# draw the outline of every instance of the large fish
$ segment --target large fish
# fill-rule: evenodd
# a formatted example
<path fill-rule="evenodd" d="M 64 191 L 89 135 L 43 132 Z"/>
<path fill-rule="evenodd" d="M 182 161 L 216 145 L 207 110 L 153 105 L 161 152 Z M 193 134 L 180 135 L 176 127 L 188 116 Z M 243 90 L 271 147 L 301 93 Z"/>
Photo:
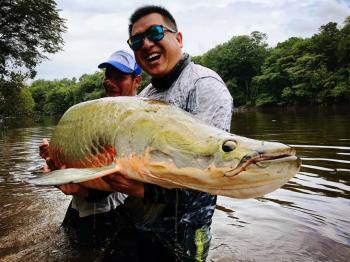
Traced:
<path fill-rule="evenodd" d="M 36 185 L 59 185 L 69 183 L 79 183 L 87 187 L 105 190 L 111 190 L 109 186 L 101 177 L 118 171 L 129 178 L 148 183 L 152 183 L 168 188 L 188 188 L 215 194 L 238 198 L 249 198 L 261 196 L 280 187 L 296 174 L 301 164 L 300 158 L 296 157 L 294 149 L 281 143 L 260 141 L 238 136 L 208 125 L 194 117 L 190 114 L 174 106 L 157 101 L 133 97 L 119 97 L 115 98 L 105 98 L 81 103 L 72 107 L 63 115 L 56 128 L 50 142 L 49 153 L 56 166 L 66 165 L 66 169 L 57 170 L 29 181 Z"/>

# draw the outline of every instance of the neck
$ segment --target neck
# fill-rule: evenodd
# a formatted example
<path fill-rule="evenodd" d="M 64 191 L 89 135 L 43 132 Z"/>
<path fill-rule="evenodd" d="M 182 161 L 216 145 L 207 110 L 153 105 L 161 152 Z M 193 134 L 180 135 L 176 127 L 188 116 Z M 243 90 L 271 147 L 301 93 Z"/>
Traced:
<path fill-rule="evenodd" d="M 165 90 L 171 87 L 172 85 L 176 80 L 179 76 L 183 70 L 191 61 L 191 60 L 190 56 L 186 53 L 184 53 L 181 58 L 170 72 L 166 75 L 162 77 L 157 78 L 153 77 L 151 80 L 152 85 L 157 89 L 161 90 Z"/>

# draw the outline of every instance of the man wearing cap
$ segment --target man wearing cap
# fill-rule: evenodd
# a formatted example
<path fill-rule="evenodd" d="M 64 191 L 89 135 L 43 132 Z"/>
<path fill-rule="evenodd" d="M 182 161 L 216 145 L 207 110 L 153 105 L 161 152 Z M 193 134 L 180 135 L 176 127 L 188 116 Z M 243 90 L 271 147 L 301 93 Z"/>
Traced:
<path fill-rule="evenodd" d="M 58 187 L 62 192 L 68 195 L 74 195 L 68 208 L 61 227 L 66 231 L 75 235 L 80 243 L 91 246 L 104 247 L 111 238 L 122 228 L 132 226 L 130 220 L 128 213 L 123 204 L 128 195 L 117 192 L 108 192 L 84 188 L 78 184 L 66 184 Z M 106 62 L 100 64 L 98 68 L 105 68 L 105 76 L 103 83 L 107 96 L 135 96 L 141 81 L 141 70 L 132 55 L 122 50 L 113 53 Z M 48 151 L 49 145 L 46 139 L 40 147 L 40 156 L 44 158 L 48 166 L 53 169 L 63 168 L 53 166 L 48 156 Z"/>
<path fill-rule="evenodd" d="M 125 51 L 121 50 L 116 52 L 111 55 L 107 62 L 102 63 L 97 67 L 101 68 L 105 68 L 105 78 L 103 82 L 103 86 L 105 87 L 107 96 L 132 96 L 136 95 L 137 88 L 140 84 L 141 80 L 140 73 L 141 75 L 141 70 L 131 55 Z"/>

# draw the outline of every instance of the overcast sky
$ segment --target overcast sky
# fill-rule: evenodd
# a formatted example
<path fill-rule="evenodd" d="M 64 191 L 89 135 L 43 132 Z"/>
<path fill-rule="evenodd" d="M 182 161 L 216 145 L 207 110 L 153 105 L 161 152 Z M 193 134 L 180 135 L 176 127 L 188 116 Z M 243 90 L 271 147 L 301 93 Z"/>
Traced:
<path fill-rule="evenodd" d="M 320 26 L 332 21 L 342 25 L 346 17 L 350 15 L 350 0 L 169 0 L 153 1 L 131 0 L 56 0 L 61 16 L 66 19 L 67 32 L 63 36 L 65 42 L 63 51 L 49 56 L 48 60 L 43 61 L 37 68 L 38 73 L 35 79 L 46 79 L 50 80 L 75 77 L 79 78 L 84 73 L 91 74 L 98 70 L 97 65 L 107 59 L 111 53 L 119 49 L 124 49 L 131 52 L 126 42 L 128 35 L 128 18 L 136 8 L 146 4 L 157 4 L 166 7 L 173 15 L 177 21 L 179 30 L 183 33 L 184 43 L 184 51 L 192 55 L 200 55 L 219 44 L 226 42 L 234 36 L 241 35 L 248 35 L 253 31 L 259 31 L 267 34 L 269 46 L 273 47 L 279 42 L 284 41 L 293 36 L 302 37 L 309 37 L 316 33 Z"/>

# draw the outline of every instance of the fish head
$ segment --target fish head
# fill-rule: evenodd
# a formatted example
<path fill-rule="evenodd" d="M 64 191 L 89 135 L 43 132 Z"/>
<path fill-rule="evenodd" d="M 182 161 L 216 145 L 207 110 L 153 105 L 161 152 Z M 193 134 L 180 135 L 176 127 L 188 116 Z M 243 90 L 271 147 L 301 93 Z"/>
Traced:
<path fill-rule="evenodd" d="M 166 173 L 169 173 L 171 181 L 177 181 L 178 185 L 188 185 L 192 183 L 192 188 L 220 195 L 224 195 L 237 198 L 251 198 L 258 197 L 273 191 L 281 187 L 297 173 L 301 165 L 301 161 L 292 147 L 278 142 L 271 142 L 251 139 L 224 132 L 220 132 L 216 130 L 216 135 L 207 136 L 206 138 L 198 139 L 198 132 L 197 139 L 190 143 L 188 134 L 186 137 L 178 137 L 175 141 L 173 134 L 166 139 L 162 150 L 157 149 L 150 151 L 150 163 L 158 168 L 150 168 L 155 174 L 160 165 L 162 168 L 161 176 L 167 177 Z"/>
<path fill-rule="evenodd" d="M 167 187 L 188 187 L 215 194 L 239 198 L 249 198 L 261 196 L 282 186 L 297 173 L 301 164 L 300 159 L 295 156 L 295 150 L 289 146 L 276 142 L 270 142 L 251 139 L 232 134 L 198 121 L 188 114 L 176 112 L 170 114 L 167 110 L 168 115 L 158 113 L 153 117 L 134 117 L 128 126 L 124 127 L 125 137 L 130 137 L 127 148 L 128 153 L 141 161 L 144 168 L 139 168 L 140 164 L 130 165 L 130 160 L 123 165 L 127 170 L 129 166 L 136 166 L 135 170 L 148 172 L 147 178 L 149 182 L 163 185 Z"/>
<path fill-rule="evenodd" d="M 251 139 L 235 135 L 230 139 L 222 142 L 222 150 L 218 154 L 215 162 L 213 166 L 215 173 L 214 177 L 219 175 L 223 176 L 220 192 L 221 195 L 226 195 L 233 196 L 237 198 L 249 198 L 258 197 L 273 191 L 279 188 L 289 181 L 298 171 L 301 165 L 301 160 L 296 155 L 295 149 L 282 143 L 276 142 L 264 141 Z M 229 184 L 232 186 L 227 186 Z"/>

